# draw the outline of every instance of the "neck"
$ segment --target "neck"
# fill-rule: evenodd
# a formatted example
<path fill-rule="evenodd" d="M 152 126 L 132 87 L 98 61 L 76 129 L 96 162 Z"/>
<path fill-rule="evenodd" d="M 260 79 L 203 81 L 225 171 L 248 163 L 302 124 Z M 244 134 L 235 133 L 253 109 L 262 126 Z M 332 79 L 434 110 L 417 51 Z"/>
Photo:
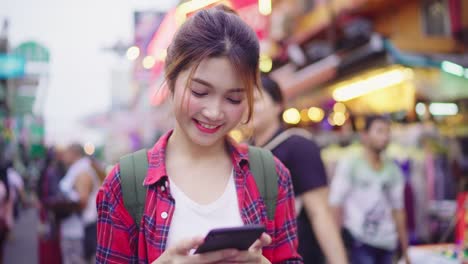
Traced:
<path fill-rule="evenodd" d="M 281 124 L 277 121 L 273 123 L 265 129 L 256 131 L 254 131 L 255 135 L 255 145 L 259 146 L 263 146 L 271 140 L 271 139 L 280 128 L 281 126 Z"/>
<path fill-rule="evenodd" d="M 365 156 L 368 162 L 375 168 L 380 168 L 380 167 L 382 163 L 381 153 L 379 152 L 377 152 L 368 147 L 366 147 L 365 150 Z"/>
<path fill-rule="evenodd" d="M 199 160 L 215 158 L 219 158 L 220 154 L 225 152 L 224 140 L 221 140 L 215 144 L 211 146 L 201 146 L 195 143 L 189 139 L 187 135 L 182 132 L 181 129 L 176 126 L 173 132 L 168 141 L 168 145 L 167 150 L 173 155 L 177 157 L 184 157 L 190 160 Z"/>

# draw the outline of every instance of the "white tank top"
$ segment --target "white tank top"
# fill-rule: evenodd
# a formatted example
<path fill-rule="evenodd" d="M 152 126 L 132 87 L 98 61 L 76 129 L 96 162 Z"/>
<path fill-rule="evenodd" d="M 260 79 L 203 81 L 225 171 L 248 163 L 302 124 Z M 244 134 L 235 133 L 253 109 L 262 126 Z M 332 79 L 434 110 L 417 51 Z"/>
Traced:
<path fill-rule="evenodd" d="M 60 227 L 62 236 L 67 238 L 80 239 L 84 237 L 84 228 L 87 224 L 95 222 L 97 219 L 97 213 L 95 201 L 99 187 L 99 182 L 98 177 L 91 165 L 91 159 L 84 157 L 73 164 L 68 170 L 66 174 L 59 184 L 61 190 L 67 197 L 73 201 L 79 201 L 79 195 L 74 188 L 75 182 L 77 178 L 81 173 L 86 172 L 93 177 L 93 189 L 88 199 L 87 205 L 81 213 L 82 214 L 75 213 L 61 221 Z"/>
<path fill-rule="evenodd" d="M 235 227 L 243 225 L 234 180 L 232 172 L 224 193 L 216 200 L 209 204 L 201 205 L 193 201 L 187 196 L 170 180 L 171 194 L 176 202 L 175 209 L 170 226 L 167 242 L 167 248 L 173 246 L 183 240 L 191 238 L 195 236 L 204 236 L 212 229 L 216 228 Z"/>

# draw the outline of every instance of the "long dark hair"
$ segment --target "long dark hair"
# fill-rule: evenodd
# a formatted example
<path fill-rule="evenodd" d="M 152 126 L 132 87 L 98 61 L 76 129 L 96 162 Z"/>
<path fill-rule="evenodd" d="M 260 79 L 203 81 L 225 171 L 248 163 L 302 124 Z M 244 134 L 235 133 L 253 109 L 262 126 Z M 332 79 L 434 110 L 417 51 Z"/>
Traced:
<path fill-rule="evenodd" d="M 217 7 L 199 11 L 187 20 L 181 27 L 176 34 L 173 41 L 168 49 L 165 65 L 165 76 L 170 90 L 174 92 L 175 81 L 181 72 L 192 67 L 190 77 L 192 76 L 201 61 L 207 58 L 220 57 L 227 57 L 241 77 L 243 82 L 248 104 L 248 117 L 247 121 L 251 120 L 253 104 L 253 92 L 255 87 L 259 87 L 259 45 L 257 37 L 254 31 L 237 15 L 231 10 L 224 6 L 217 6 Z M 191 78 L 189 78 L 187 85 L 189 87 Z"/>

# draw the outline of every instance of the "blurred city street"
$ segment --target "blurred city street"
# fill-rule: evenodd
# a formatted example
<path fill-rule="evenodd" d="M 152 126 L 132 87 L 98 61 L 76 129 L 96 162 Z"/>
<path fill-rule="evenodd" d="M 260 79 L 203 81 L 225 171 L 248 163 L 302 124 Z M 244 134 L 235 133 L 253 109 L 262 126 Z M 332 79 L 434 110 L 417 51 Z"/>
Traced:
<path fill-rule="evenodd" d="M 288 233 L 278 241 L 291 243 L 290 252 L 270 255 L 303 257 L 305 264 L 345 263 L 362 264 L 361 258 L 371 255 L 374 262 L 412 259 L 413 263 L 468 263 L 468 0 L 90 0 L 70 1 L 48 0 L 0 0 L 0 264 L 40 264 L 129 262 L 158 257 L 164 247 L 226 224 L 223 219 L 200 213 L 221 195 L 221 206 L 213 208 L 231 211 L 212 215 L 232 215 L 236 225 L 260 222 Z M 134 209 L 148 208 L 165 200 L 164 211 L 142 216 L 141 229 L 135 229 L 125 211 L 136 217 L 126 206 L 135 204 L 125 200 L 122 207 L 117 199 L 132 199 L 125 185 L 145 178 L 143 186 L 156 193 L 147 202 L 138 190 Z M 256 146 L 272 153 L 278 160 L 255 159 L 249 149 L 248 155 L 236 150 L 239 145 Z M 276 185 L 267 182 L 282 178 L 276 194 L 286 195 L 287 199 L 264 198 L 260 182 L 273 191 Z M 186 217 L 192 208 L 200 219 L 184 229 L 171 228 L 179 225 L 177 217 Z M 136 252 L 133 246 L 112 237 L 136 238 L 149 248 Z M 279 207 L 283 212 L 272 216 L 291 217 L 268 225 L 265 219 Z M 257 182 L 255 166 L 265 169 L 265 179 Z M 124 157 L 137 152 L 141 155 L 126 167 Z M 158 176 L 165 167 L 168 180 Z M 242 182 L 251 183 L 251 188 L 237 186 Z M 233 188 L 251 193 L 240 195 Z M 156 229 L 147 233 L 147 224 Z M 279 222 L 289 226 L 277 228 Z M 245 215 L 259 218 L 251 221 Z"/>
<path fill-rule="evenodd" d="M 37 210 L 32 208 L 26 210 L 21 213 L 19 220 L 15 223 L 15 227 L 11 232 L 11 236 L 6 244 L 5 249 L 5 255 L 4 262 L 5 264 L 26 263 L 37 263 L 38 255 L 38 238 L 37 233 L 38 223 Z"/>

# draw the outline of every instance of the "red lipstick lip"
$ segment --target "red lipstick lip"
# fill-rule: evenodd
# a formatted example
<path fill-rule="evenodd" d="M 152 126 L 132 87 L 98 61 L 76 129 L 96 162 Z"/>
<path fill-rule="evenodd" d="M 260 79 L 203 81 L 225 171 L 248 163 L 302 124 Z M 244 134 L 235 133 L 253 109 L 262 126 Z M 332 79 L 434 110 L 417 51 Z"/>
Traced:
<path fill-rule="evenodd" d="M 209 128 L 203 127 L 201 124 L 201 122 L 195 119 L 193 119 L 196 126 L 201 132 L 209 134 L 213 134 L 217 132 L 221 127 L 223 125 L 216 126 L 216 127 L 211 129 Z"/>

